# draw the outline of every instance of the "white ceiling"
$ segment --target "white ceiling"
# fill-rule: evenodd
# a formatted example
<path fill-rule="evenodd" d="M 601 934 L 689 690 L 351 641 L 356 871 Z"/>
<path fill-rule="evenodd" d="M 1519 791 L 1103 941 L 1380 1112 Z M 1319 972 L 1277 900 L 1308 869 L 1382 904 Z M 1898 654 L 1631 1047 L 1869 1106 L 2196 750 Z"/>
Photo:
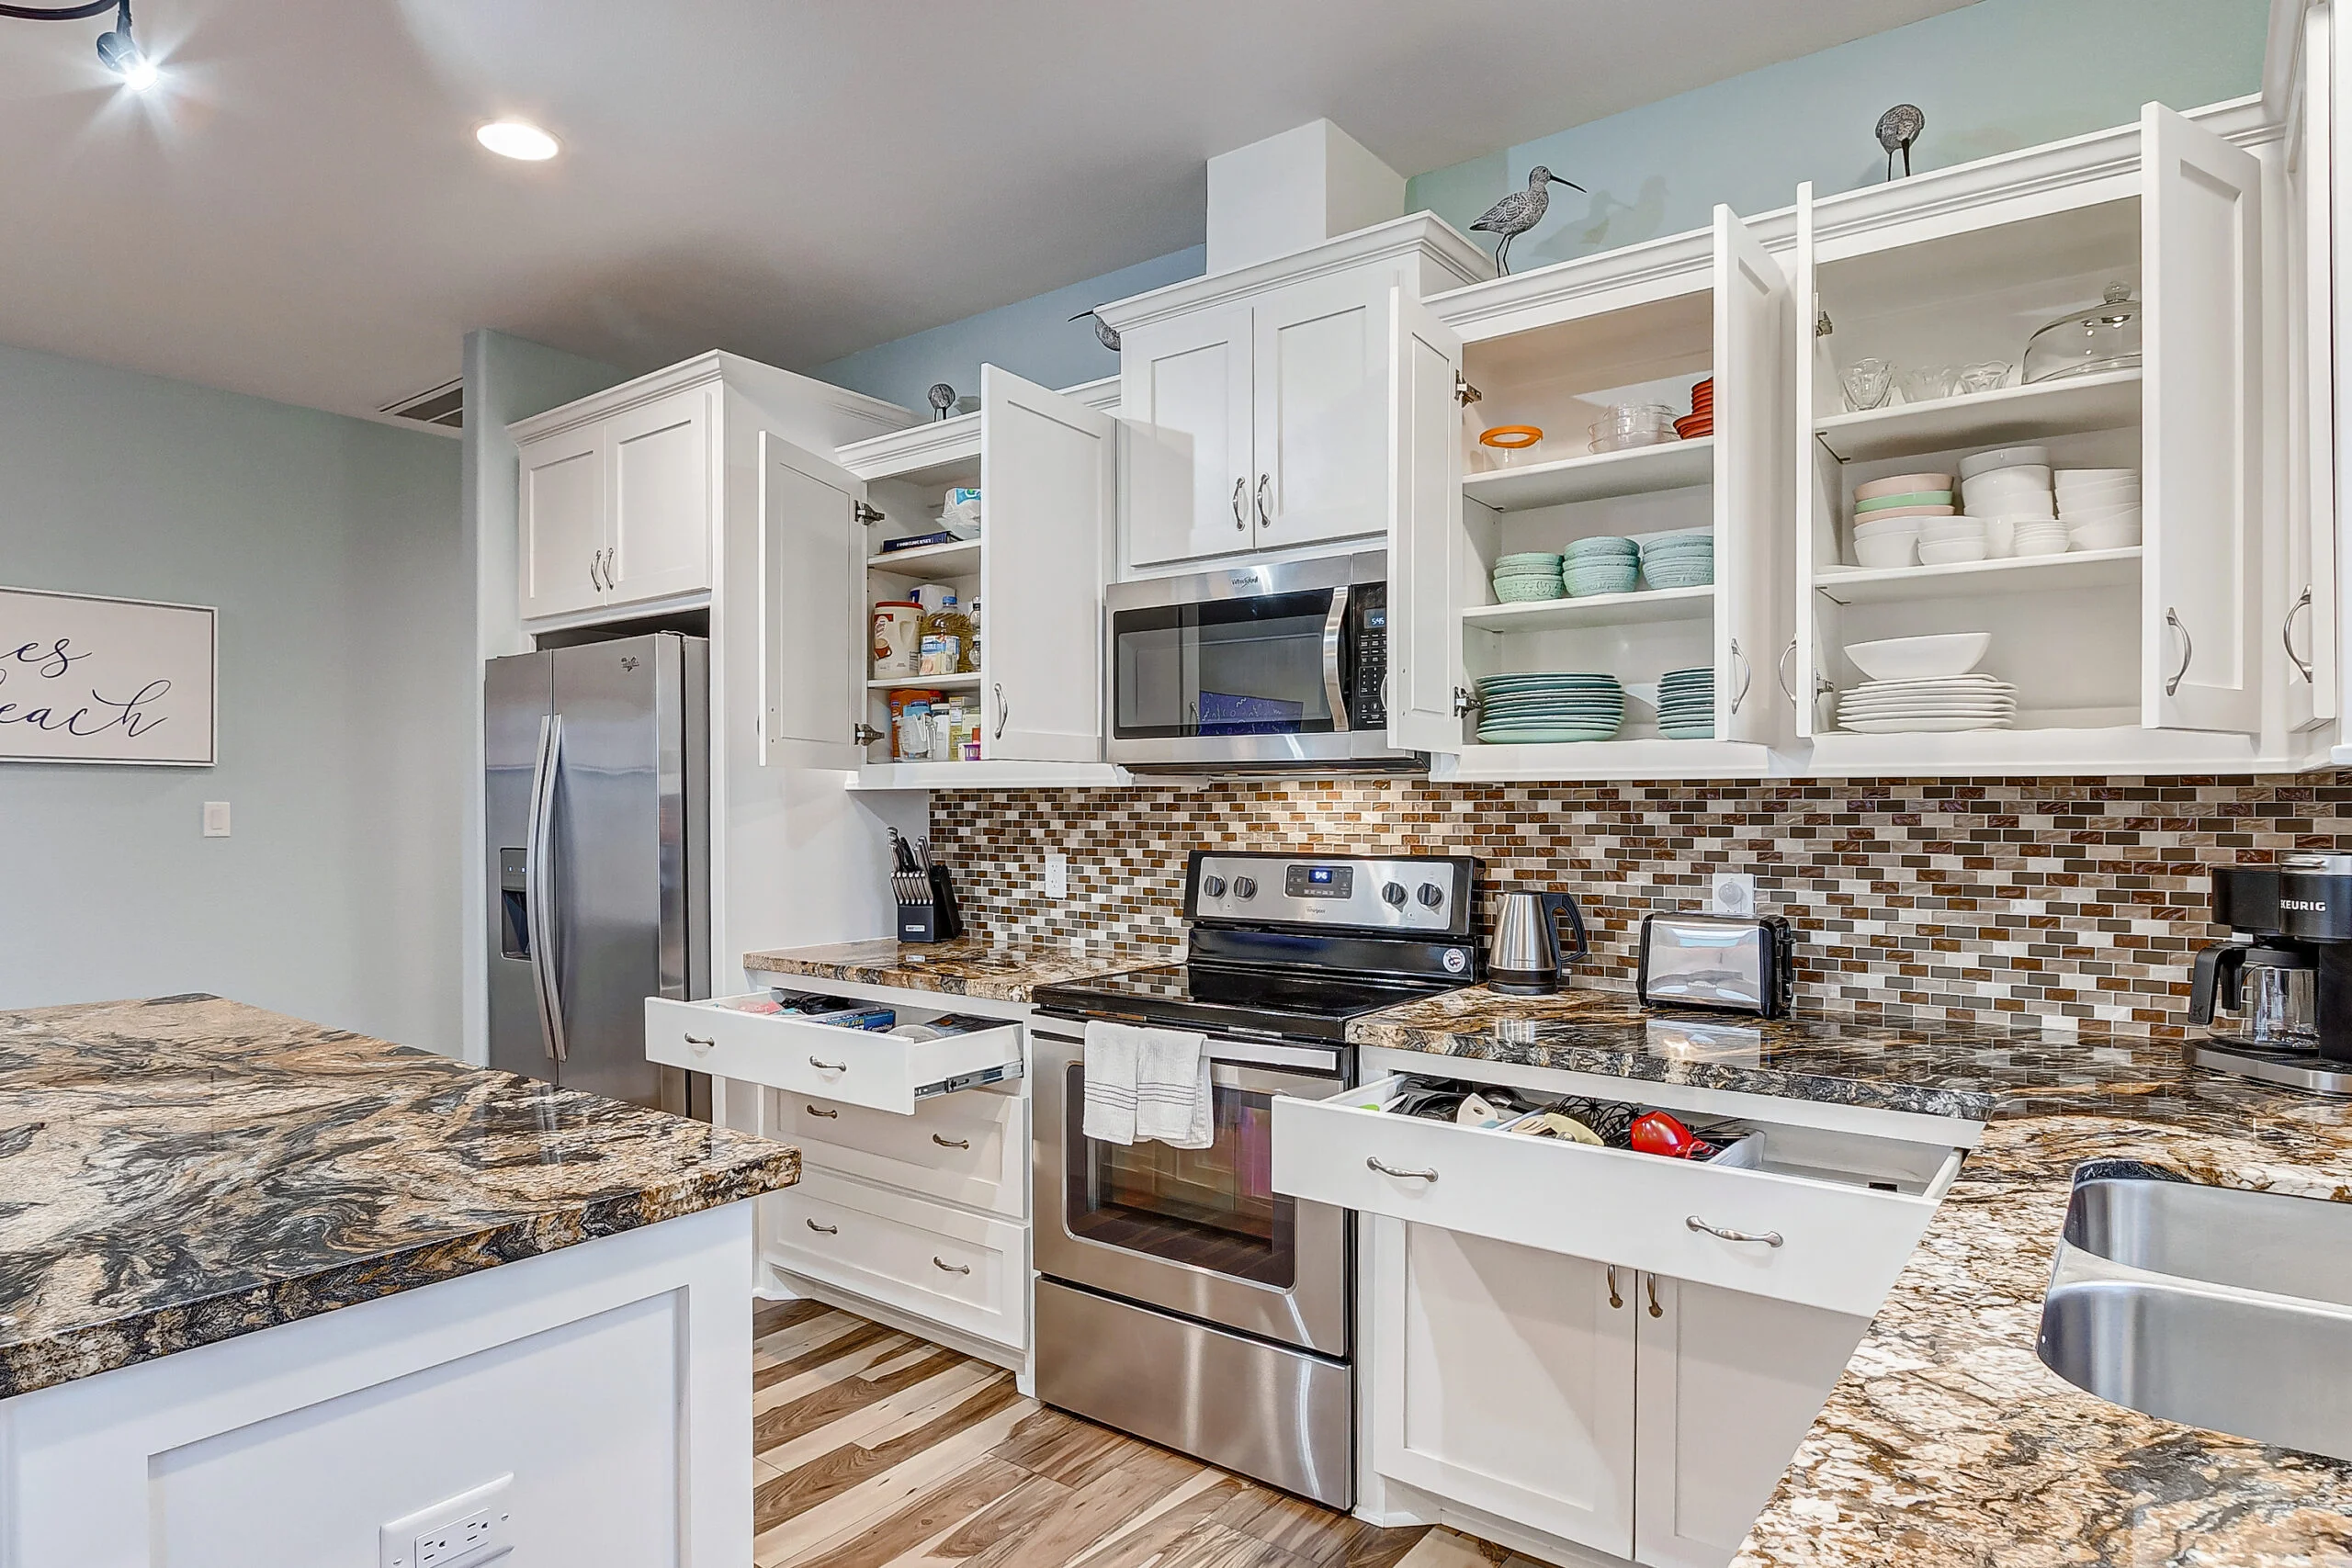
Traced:
<path fill-rule="evenodd" d="M 802 366 L 1199 243 L 1205 157 L 1326 115 L 1403 173 L 1420 172 L 1966 3 L 1957 0 L 140 0 L 138 32 L 167 66 L 167 88 L 135 99 L 96 67 L 92 41 L 105 22 L 0 24 L 0 340 L 355 414 L 456 376 L 464 331 L 488 325 L 641 371 L 714 345 Z M 566 143 L 553 164 L 519 165 L 480 152 L 471 129 L 507 113 L 541 122 Z"/>

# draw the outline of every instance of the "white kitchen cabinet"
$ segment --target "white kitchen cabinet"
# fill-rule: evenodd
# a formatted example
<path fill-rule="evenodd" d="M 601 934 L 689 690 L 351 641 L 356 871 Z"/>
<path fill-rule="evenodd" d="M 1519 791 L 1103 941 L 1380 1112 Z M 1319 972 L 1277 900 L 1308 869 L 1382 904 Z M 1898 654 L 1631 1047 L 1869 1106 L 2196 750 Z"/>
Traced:
<path fill-rule="evenodd" d="M 715 389 L 696 387 L 614 415 L 604 427 L 610 474 L 609 530 L 605 568 L 609 603 L 635 603 L 704 590 L 709 586 L 712 531 L 717 490 L 712 467 Z"/>
<path fill-rule="evenodd" d="M 523 447 L 518 519 L 522 617 L 527 620 L 592 609 L 603 603 L 605 592 L 601 571 L 607 536 L 605 497 L 607 451 L 602 423 L 559 433 Z"/>
<path fill-rule="evenodd" d="M 1139 568 L 1208 558 L 1253 548 L 1254 342 L 1252 310 L 1246 306 L 1198 312 L 1133 332 L 1122 346 L 1123 484 L 1127 563 Z"/>
<path fill-rule="evenodd" d="M 1390 276 L 1375 272 L 1295 284 L 1264 296 L 1253 308 L 1255 474 L 1251 491 L 1256 548 L 1272 548 L 1378 534 L 1386 528 L 1389 439 Z"/>

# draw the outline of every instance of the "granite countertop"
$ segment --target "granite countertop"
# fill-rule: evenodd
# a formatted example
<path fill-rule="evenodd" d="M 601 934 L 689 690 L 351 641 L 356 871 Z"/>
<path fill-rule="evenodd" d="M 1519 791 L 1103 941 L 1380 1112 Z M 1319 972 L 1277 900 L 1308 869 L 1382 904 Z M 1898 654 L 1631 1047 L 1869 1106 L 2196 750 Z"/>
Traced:
<path fill-rule="evenodd" d="M 888 939 L 745 953 L 741 962 L 747 970 L 1011 1002 L 1028 1002 L 1035 987 L 1181 961 L 1181 952 L 1159 956 L 1076 955 L 1042 947 L 998 946 L 969 936 L 941 943 L 902 943 Z"/>
<path fill-rule="evenodd" d="M 799 1153 L 786 1145 L 201 995 L 0 1013 L 0 1397 L 19 1394 L 771 1191 L 797 1179 Z"/>
<path fill-rule="evenodd" d="M 1476 987 L 1361 1019 L 1350 1030 L 1358 1043 L 1450 1055 L 1986 1120 L 1987 1126 L 1736 1561 L 1738 1568 L 2037 1568 L 2095 1563 L 2150 1568 L 2352 1568 L 2352 1465 L 2143 1416 L 2074 1388 L 2035 1356 L 2041 1308 L 2075 1168 L 2092 1157 L 2146 1159 L 2201 1182 L 2352 1201 L 2352 1102 L 2322 1100 L 2192 1068 L 2177 1044 L 1980 1027 L 1820 1019 L 1747 1022 L 1727 1015 L 1645 1015 L 1630 996 L 1593 990 L 1519 998 Z"/>

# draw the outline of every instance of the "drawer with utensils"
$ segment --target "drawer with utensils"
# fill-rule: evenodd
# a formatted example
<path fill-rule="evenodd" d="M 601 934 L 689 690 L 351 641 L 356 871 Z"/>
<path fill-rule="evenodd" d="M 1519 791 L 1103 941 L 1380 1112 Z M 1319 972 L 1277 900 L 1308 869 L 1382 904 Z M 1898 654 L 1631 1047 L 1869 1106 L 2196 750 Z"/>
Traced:
<path fill-rule="evenodd" d="M 922 1039 L 827 1023 L 787 1014 L 746 1010 L 766 1001 L 766 992 L 692 1003 L 651 997 L 645 1001 L 646 1052 L 654 1062 L 854 1105 L 910 1116 L 918 1102 L 958 1089 L 1020 1077 L 1023 1061 L 1018 1023 Z M 949 1009 L 896 1008 L 899 1025 L 924 1024 L 945 1016 Z"/>

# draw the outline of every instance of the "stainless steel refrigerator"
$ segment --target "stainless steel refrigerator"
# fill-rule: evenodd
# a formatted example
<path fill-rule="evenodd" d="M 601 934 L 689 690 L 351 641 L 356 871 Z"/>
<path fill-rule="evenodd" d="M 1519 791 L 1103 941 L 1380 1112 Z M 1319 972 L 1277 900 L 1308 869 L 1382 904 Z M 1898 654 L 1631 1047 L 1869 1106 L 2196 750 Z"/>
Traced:
<path fill-rule="evenodd" d="M 682 1112 L 697 1111 L 684 1074 L 645 1058 L 642 1001 L 648 995 L 689 999 L 708 996 L 707 664 L 705 639 L 665 632 L 495 659 L 486 665 L 484 700 L 488 845 L 490 1066 L 611 1097 Z"/>

